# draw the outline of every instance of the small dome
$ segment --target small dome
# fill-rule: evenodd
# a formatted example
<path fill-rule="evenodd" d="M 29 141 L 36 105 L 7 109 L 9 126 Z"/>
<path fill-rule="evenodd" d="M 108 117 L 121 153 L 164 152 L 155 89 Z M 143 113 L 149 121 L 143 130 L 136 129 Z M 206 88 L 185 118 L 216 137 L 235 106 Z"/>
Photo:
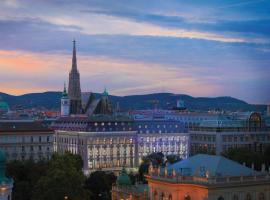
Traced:
<path fill-rule="evenodd" d="M 129 177 L 125 168 L 123 168 L 120 174 L 117 179 L 117 185 L 131 185 L 131 181 Z"/>
<path fill-rule="evenodd" d="M 4 111 L 8 111 L 9 109 L 9 105 L 4 101 L 3 100 L 0 96 L 0 110 Z"/>

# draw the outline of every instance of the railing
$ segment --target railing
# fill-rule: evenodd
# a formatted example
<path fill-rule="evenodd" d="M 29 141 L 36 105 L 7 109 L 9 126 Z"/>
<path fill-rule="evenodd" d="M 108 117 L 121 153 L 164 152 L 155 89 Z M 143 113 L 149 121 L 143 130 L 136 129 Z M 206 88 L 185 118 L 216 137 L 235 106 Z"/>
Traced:
<path fill-rule="evenodd" d="M 156 173 L 150 173 L 150 174 L 146 176 L 153 180 L 158 180 L 173 183 L 186 183 L 195 184 L 210 185 L 223 184 L 242 183 L 255 182 L 266 181 L 270 181 L 270 177 L 268 174 L 264 175 L 244 176 L 235 176 L 215 177 L 208 177 L 194 176 L 168 175 Z"/>

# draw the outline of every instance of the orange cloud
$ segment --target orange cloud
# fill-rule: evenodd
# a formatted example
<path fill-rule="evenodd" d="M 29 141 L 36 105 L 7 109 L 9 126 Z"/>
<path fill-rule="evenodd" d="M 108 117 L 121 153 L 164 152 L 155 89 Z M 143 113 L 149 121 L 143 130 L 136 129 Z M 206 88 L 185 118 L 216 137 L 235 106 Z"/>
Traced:
<path fill-rule="evenodd" d="M 78 67 L 81 74 L 81 83 L 83 91 L 93 91 L 98 92 L 102 91 L 103 87 L 107 86 L 111 93 L 117 95 L 136 94 L 154 92 L 163 92 L 186 93 L 194 95 L 214 95 L 220 88 L 216 85 L 204 80 L 199 76 L 200 72 L 200 68 L 184 66 L 174 66 L 143 62 L 90 56 L 86 55 L 78 55 Z M 15 94 L 21 94 L 31 92 L 39 92 L 53 90 L 61 90 L 63 86 L 63 82 L 68 79 L 68 73 L 71 67 L 71 55 L 59 53 L 47 54 L 49 53 L 34 53 L 18 51 L 0 51 L 0 72 L 1 76 L 0 85 L 0 91 Z"/>

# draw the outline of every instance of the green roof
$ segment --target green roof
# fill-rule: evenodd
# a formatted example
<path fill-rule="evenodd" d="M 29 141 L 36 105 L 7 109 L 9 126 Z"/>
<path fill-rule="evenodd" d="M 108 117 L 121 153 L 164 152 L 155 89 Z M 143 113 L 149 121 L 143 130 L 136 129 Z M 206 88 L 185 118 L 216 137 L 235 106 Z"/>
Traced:
<path fill-rule="evenodd" d="M 105 96 L 108 96 L 109 95 L 106 88 L 105 87 L 103 94 L 101 95 Z"/>
<path fill-rule="evenodd" d="M 62 94 L 62 98 L 68 98 L 68 95 L 66 89 L 66 85 L 64 83 L 64 89 Z"/>
<path fill-rule="evenodd" d="M 131 185 L 131 181 L 129 177 L 125 168 L 123 168 L 120 174 L 117 178 L 117 185 Z"/>
<path fill-rule="evenodd" d="M 8 110 L 9 109 L 9 105 L 4 101 L 3 100 L 0 96 L 0 110 Z"/>

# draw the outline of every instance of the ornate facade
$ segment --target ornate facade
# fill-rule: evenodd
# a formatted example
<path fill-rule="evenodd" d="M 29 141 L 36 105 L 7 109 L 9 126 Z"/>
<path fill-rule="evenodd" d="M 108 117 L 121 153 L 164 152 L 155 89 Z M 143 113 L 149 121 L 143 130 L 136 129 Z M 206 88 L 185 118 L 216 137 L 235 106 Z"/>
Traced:
<path fill-rule="evenodd" d="M 164 168 L 157 168 L 149 167 L 149 173 L 146 177 L 149 189 L 149 199 L 152 200 L 219 200 L 263 200 L 270 199 L 270 180 L 268 172 L 265 171 L 259 172 L 246 167 L 220 156 L 214 156 L 199 154 Z"/>
<path fill-rule="evenodd" d="M 136 122 L 125 117 L 112 117 L 104 115 L 105 116 L 79 117 L 62 118 L 55 122 L 53 127 L 55 130 L 55 151 L 60 152 L 70 151 L 70 152 L 81 155 L 84 161 L 84 171 L 93 171 L 99 169 L 120 171 L 119 170 L 124 166 L 128 168 L 136 168 L 138 167 L 143 156 L 145 156 L 154 152 L 162 152 L 166 155 L 171 154 L 175 154 L 182 158 L 186 158 L 188 154 L 188 138 L 187 131 L 180 122 L 168 121 L 146 121 Z"/>

